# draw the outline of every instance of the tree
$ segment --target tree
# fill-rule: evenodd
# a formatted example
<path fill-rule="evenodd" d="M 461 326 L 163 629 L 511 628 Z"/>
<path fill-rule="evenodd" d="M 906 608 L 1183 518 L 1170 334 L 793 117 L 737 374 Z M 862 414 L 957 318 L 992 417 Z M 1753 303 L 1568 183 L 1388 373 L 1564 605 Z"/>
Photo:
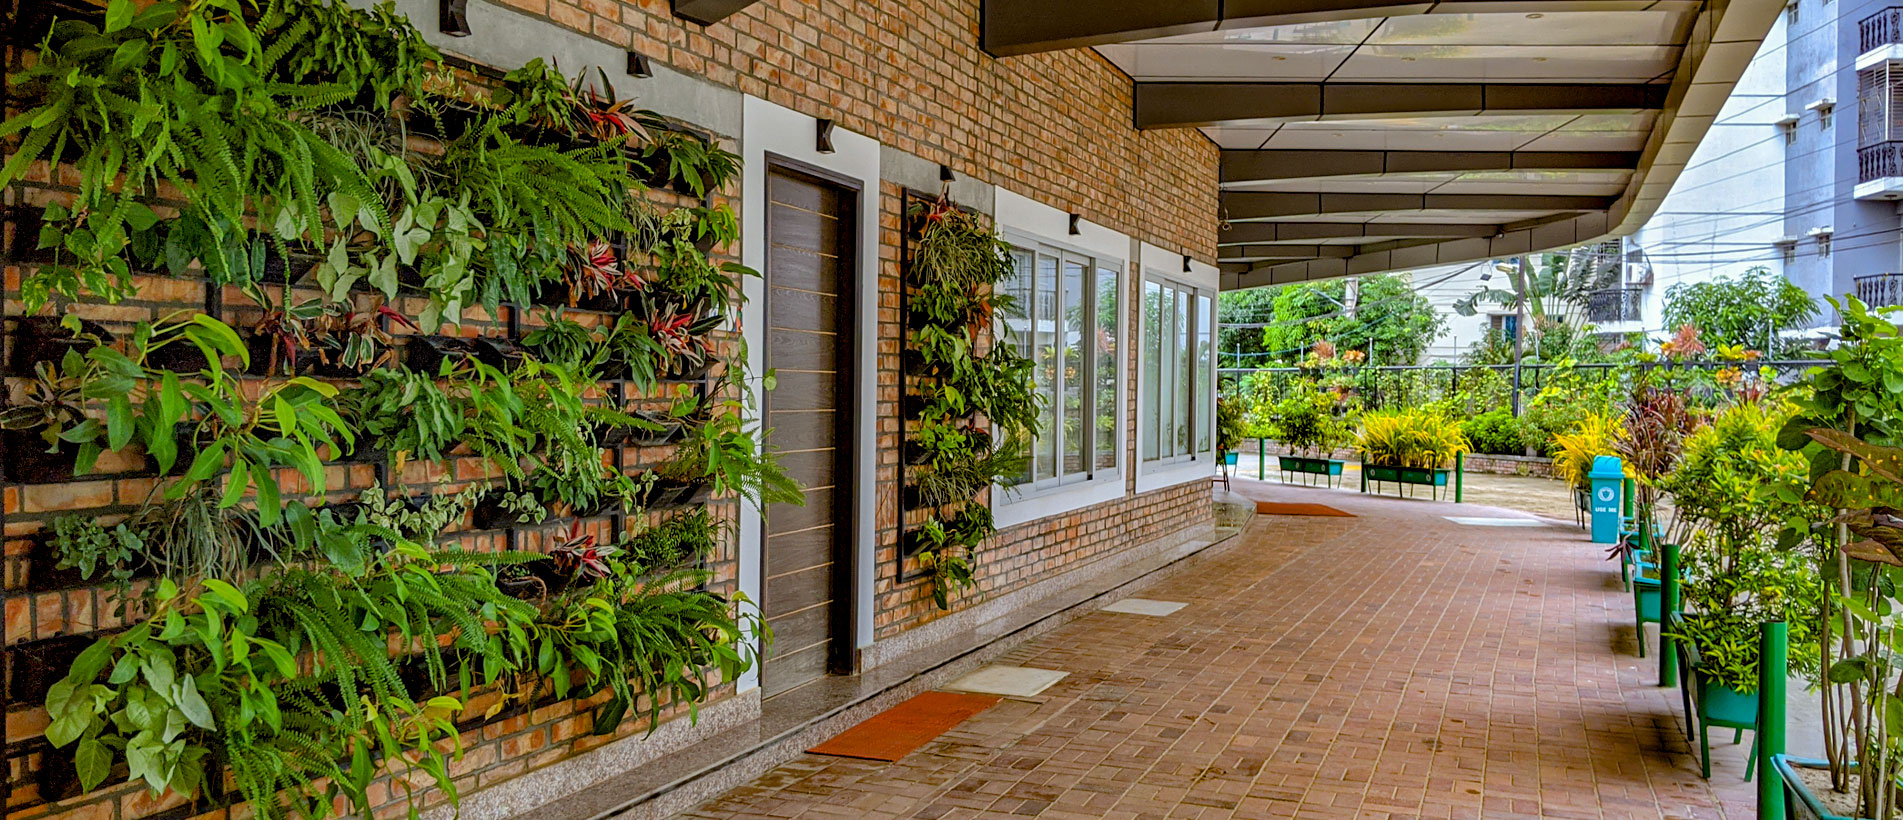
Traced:
<path fill-rule="evenodd" d="M 1354 311 L 1347 310 L 1347 279 L 1335 279 L 1282 286 L 1274 291 L 1272 324 L 1262 332 L 1263 344 L 1277 362 L 1292 363 L 1300 359 L 1318 341 L 1326 340 L 1339 349 L 1368 351 L 1372 341 L 1372 365 L 1416 365 L 1427 345 L 1444 330 L 1445 321 L 1427 298 L 1415 292 L 1408 277 L 1394 273 L 1360 277 Z"/>
<path fill-rule="evenodd" d="M 1709 347 L 1738 345 L 1753 350 L 1763 350 L 1776 332 L 1806 328 L 1817 315 L 1817 300 L 1792 282 L 1760 266 L 1739 274 L 1737 278 L 1722 276 L 1706 282 L 1676 284 L 1665 291 L 1665 329 L 1670 330 L 1688 325 L 1698 329 L 1698 336 Z"/>
<path fill-rule="evenodd" d="M 1266 287 L 1221 292 L 1218 302 L 1218 357 L 1221 367 L 1251 367 L 1269 364 L 1270 360 L 1262 354 L 1266 352 L 1260 327 L 1231 327 L 1238 324 L 1259 324 L 1270 320 L 1276 289 Z"/>

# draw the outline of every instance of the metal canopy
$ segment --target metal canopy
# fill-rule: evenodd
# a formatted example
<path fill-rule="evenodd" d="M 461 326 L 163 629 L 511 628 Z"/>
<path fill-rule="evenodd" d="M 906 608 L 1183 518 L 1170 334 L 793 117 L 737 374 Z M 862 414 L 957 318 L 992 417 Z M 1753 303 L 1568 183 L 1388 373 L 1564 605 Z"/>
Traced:
<path fill-rule="evenodd" d="M 1469 0 L 1411 3 L 1364 0 L 984 0 L 982 44 L 996 56 L 1092 46 L 1135 80 L 1132 119 L 1139 128 L 1197 127 L 1223 149 L 1221 179 L 1224 227 L 1218 236 L 1225 289 L 1448 264 L 1571 246 L 1637 230 L 1663 198 L 1782 8 L 1784 0 Z"/>

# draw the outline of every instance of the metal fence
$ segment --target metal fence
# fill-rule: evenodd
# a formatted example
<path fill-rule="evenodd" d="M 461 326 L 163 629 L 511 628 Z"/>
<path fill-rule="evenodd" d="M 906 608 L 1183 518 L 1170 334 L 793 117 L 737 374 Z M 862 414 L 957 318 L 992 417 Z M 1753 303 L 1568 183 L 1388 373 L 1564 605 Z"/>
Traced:
<path fill-rule="evenodd" d="M 1472 365 L 1438 364 L 1403 366 L 1345 367 L 1338 369 L 1283 367 L 1263 368 L 1219 368 L 1218 373 L 1227 393 L 1229 382 L 1238 382 L 1250 374 L 1266 374 L 1274 380 L 1329 374 L 1344 376 L 1368 409 L 1418 404 L 1458 392 L 1462 383 L 1484 370 L 1502 374 L 1509 386 L 1512 412 L 1518 416 L 1526 399 L 1538 394 L 1558 371 L 1623 372 L 1635 377 L 1643 371 L 1711 371 L 1738 367 L 1755 374 L 1769 367 L 1773 383 L 1786 384 L 1799 379 L 1809 368 L 1830 364 L 1828 359 L 1791 360 L 1654 362 L 1650 363 L 1530 363 L 1494 365 Z"/>

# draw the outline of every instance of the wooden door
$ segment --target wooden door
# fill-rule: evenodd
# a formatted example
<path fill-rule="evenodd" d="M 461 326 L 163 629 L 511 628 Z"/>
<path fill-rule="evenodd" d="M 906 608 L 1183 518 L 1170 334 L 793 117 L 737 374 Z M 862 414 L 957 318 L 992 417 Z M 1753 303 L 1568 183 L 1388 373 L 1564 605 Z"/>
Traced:
<path fill-rule="evenodd" d="M 763 358 L 778 382 L 762 403 L 769 442 L 790 477 L 804 487 L 805 505 L 773 504 L 766 511 L 762 610 L 775 635 L 761 671 L 764 694 L 769 697 L 821 678 L 832 671 L 849 671 L 852 642 L 850 633 L 851 433 L 855 384 L 851 364 L 855 312 L 853 241 L 859 205 L 857 192 L 804 173 L 776 166 L 767 173 L 766 345 Z"/>

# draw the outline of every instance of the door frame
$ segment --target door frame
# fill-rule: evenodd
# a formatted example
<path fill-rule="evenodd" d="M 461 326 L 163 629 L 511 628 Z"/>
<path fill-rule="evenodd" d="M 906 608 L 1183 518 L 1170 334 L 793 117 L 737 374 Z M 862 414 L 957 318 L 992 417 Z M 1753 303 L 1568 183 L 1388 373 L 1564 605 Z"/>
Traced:
<path fill-rule="evenodd" d="M 830 635 L 827 670 L 830 675 L 854 675 L 859 667 L 854 625 L 856 567 L 860 563 L 854 547 L 860 514 L 855 502 L 862 488 L 853 460 L 865 421 L 856 410 L 868 386 L 861 377 L 857 351 L 864 332 L 856 320 L 867 300 L 859 280 L 861 217 L 865 206 L 863 186 L 854 178 L 773 152 L 765 153 L 765 179 L 770 180 L 775 173 L 809 178 L 814 183 L 832 187 L 841 195 L 840 222 L 841 231 L 839 285 L 843 298 L 838 310 L 837 353 L 840 376 L 849 384 L 836 404 L 839 413 L 834 470 L 836 494 L 839 482 L 846 481 L 843 520 L 836 522 L 833 531 L 833 592 L 829 615 Z M 770 268 L 762 268 L 761 315 L 770 315 Z M 762 419 L 768 418 L 773 393 L 765 392 L 758 406 Z M 771 201 L 763 198 L 765 229 L 771 230 Z M 762 562 L 765 567 L 764 518 L 762 514 Z M 760 605 L 766 605 L 764 571 Z"/>
<path fill-rule="evenodd" d="M 878 459 L 877 430 L 879 220 L 884 198 L 881 183 L 882 146 L 876 139 L 841 128 L 832 129 L 832 153 L 818 152 L 818 119 L 752 95 L 741 99 L 741 138 L 737 149 L 742 156 L 741 221 L 740 254 L 742 263 L 761 271 L 766 267 L 765 216 L 765 178 L 770 159 L 860 191 L 855 253 L 858 338 L 854 341 L 855 367 L 851 417 L 857 438 L 848 445 L 853 451 L 853 481 L 850 608 L 852 663 L 874 640 L 874 552 L 876 545 Z M 758 508 L 743 501 L 739 516 L 739 590 L 756 603 L 763 597 L 764 533 Z M 748 361 L 755 375 L 764 373 L 764 277 L 745 277 L 741 287 L 749 302 L 742 306 L 740 331 L 748 346 Z M 739 692 L 759 687 L 760 679 L 757 665 L 737 680 Z M 758 376 L 745 389 L 759 397 Z"/>

